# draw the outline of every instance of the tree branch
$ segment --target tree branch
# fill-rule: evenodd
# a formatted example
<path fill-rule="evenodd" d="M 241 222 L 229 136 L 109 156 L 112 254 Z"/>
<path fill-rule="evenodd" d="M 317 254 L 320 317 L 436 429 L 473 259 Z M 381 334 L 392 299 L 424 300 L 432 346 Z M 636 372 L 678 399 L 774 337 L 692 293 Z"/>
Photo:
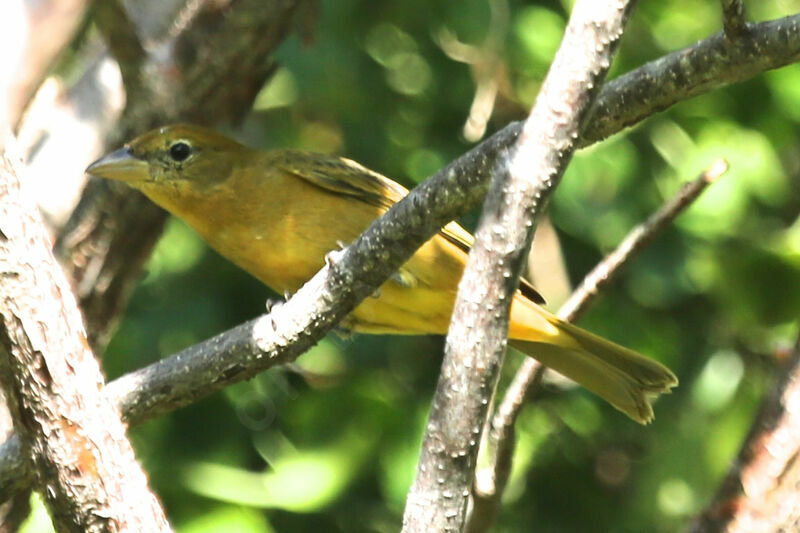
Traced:
<path fill-rule="evenodd" d="M 466 531 L 470 533 L 479 533 L 489 530 L 500 508 L 500 502 L 510 475 L 515 444 L 514 426 L 528 395 L 540 384 L 546 368 L 532 358 L 526 358 L 505 393 L 492 419 L 487 442 L 489 456 L 488 463 L 475 477 L 473 507 Z M 632 259 L 680 214 L 697 199 L 707 186 L 727 171 L 727 162 L 719 160 L 694 180 L 685 184 L 677 193 L 646 221 L 633 229 L 623 240 L 618 247 L 591 271 L 560 309 L 557 316 L 563 320 L 573 322 L 579 318 L 598 294 L 616 275 L 619 270 Z"/>
<path fill-rule="evenodd" d="M 0 169 L 0 348 L 0 373 L 17 430 L 21 435 L 36 467 L 37 485 L 44 498 L 56 526 L 62 531 L 171 531 L 156 497 L 148 490 L 146 476 L 137 463 L 116 406 L 105 401 L 102 389 L 104 382 L 99 366 L 87 344 L 80 313 L 67 281 L 52 255 L 50 239 L 33 202 L 24 197 L 12 155 L 5 148 Z"/>
<path fill-rule="evenodd" d="M 771 394 L 764 398 L 761 408 L 737 457 L 733 462 L 714 499 L 687 530 L 694 533 L 772 531 L 789 531 L 796 530 L 800 521 L 800 504 L 798 500 L 798 487 L 800 483 L 800 465 L 797 460 L 800 450 L 800 355 L 800 333 L 790 356 L 779 372 Z"/>
<path fill-rule="evenodd" d="M 14 73 L 8 73 L 9 87 L 0 87 L 0 105 L 7 106 L 7 117 L 3 117 L 5 109 L 0 111 L 0 123 L 8 122 L 9 127 L 15 128 L 28 103 L 57 58 L 73 38 L 80 25 L 89 2 L 88 0 L 44 0 L 33 2 L 22 0 L 6 0 L 0 8 L 0 17 L 4 17 L 4 32 L 11 32 L 3 42 L 4 60 L 4 69 L 14 68 Z M 18 33 L 16 39 L 12 37 L 19 28 L 25 28 L 26 31 Z M 3 94 L 3 89 L 7 89 L 8 94 Z"/>
<path fill-rule="evenodd" d="M 592 122 L 585 133 L 581 146 L 597 142 L 679 102 L 729 84 L 749 79 L 762 72 L 797 62 L 800 58 L 800 14 L 749 26 L 748 34 L 732 42 L 721 32 L 683 49 L 671 53 L 610 81 L 605 86 L 598 100 Z"/>
<path fill-rule="evenodd" d="M 460 284 L 447 339 L 443 364 L 427 425 L 416 477 L 408 496 L 403 523 L 403 532 L 462 531 L 472 486 L 481 434 L 506 350 L 510 307 L 538 220 L 569 162 L 589 116 L 635 2 L 622 0 L 584 0 L 576 3 L 562 42 L 520 136 L 507 160 L 501 160 L 487 197 L 472 250 Z"/>
<path fill-rule="evenodd" d="M 106 0 L 97 4 L 95 10 L 95 21 L 102 34 L 105 41 L 119 65 L 127 96 L 131 100 L 135 101 L 143 96 L 141 92 L 146 91 L 146 82 L 143 78 L 143 67 L 147 59 L 147 55 L 137 33 L 136 28 L 121 0 Z"/>
<path fill-rule="evenodd" d="M 0 507 L 0 533 L 13 533 L 19 531 L 22 523 L 26 520 L 30 513 L 30 499 L 31 493 L 30 480 L 22 478 L 23 483 L 16 487 L 13 493 L 8 498 L 1 500 Z M 19 439 L 14 434 L 13 420 L 8 405 L 5 394 L 0 386 L 0 437 L 4 442 L 13 436 L 13 440 L 18 443 Z M 13 459 L 21 463 L 23 459 L 22 453 L 16 453 Z"/>
<path fill-rule="evenodd" d="M 748 30 L 745 17 L 745 9 L 742 0 L 721 0 L 723 15 L 723 19 L 724 31 L 727 37 L 732 40 L 740 38 L 746 34 Z"/>
<path fill-rule="evenodd" d="M 589 273 L 559 310 L 559 317 L 568 321 L 575 321 L 582 315 L 590 301 L 596 296 L 599 291 L 609 283 L 617 271 L 634 257 L 696 200 L 702 192 L 728 170 L 728 163 L 724 160 L 718 160 L 691 182 L 686 183 L 677 193 L 656 212 L 643 223 L 635 228 L 628 234 L 614 251 L 610 254 Z"/>

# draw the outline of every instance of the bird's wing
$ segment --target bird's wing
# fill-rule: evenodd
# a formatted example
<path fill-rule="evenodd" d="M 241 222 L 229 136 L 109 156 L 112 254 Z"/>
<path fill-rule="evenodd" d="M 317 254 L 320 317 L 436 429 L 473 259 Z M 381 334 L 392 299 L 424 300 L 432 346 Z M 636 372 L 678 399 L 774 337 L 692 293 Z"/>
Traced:
<path fill-rule="evenodd" d="M 282 169 L 315 185 L 334 193 L 351 196 L 372 205 L 387 209 L 407 195 L 408 190 L 397 183 L 351 160 L 307 152 L 295 151 L 284 151 L 278 164 Z"/>
<path fill-rule="evenodd" d="M 283 157 L 277 162 L 282 169 L 311 183 L 334 193 L 347 195 L 387 210 L 408 194 L 408 189 L 384 176 L 367 168 L 352 160 L 307 152 L 295 151 L 284 151 L 289 157 Z M 451 222 L 440 230 L 440 235 L 467 254 L 474 243 L 474 237 L 457 222 Z M 521 277 L 519 289 L 525 297 L 538 304 L 545 303 L 544 299 L 529 282 Z M 304 161 L 304 165 L 298 165 L 297 161 Z"/>

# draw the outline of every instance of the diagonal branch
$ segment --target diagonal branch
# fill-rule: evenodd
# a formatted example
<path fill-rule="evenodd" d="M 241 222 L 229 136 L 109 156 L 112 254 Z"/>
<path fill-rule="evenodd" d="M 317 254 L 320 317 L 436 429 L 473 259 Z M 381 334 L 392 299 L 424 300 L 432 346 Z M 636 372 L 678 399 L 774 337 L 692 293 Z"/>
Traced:
<path fill-rule="evenodd" d="M 487 466 L 476 475 L 473 506 L 467 531 L 473 533 L 487 531 L 494 521 L 500 506 L 500 501 L 510 476 L 515 445 L 514 426 L 527 397 L 540 383 L 546 368 L 532 358 L 526 358 L 509 386 L 492 419 L 487 442 L 490 455 Z M 632 230 L 612 253 L 596 266 L 586 277 L 559 311 L 558 316 L 563 320 L 573 322 L 580 317 L 600 290 L 614 278 L 621 267 L 629 262 L 679 215 L 699 197 L 706 187 L 727 171 L 727 163 L 721 159 L 694 180 L 685 184 L 676 194 L 646 221 Z"/>
<path fill-rule="evenodd" d="M 462 531 L 472 486 L 481 434 L 496 386 L 507 343 L 510 304 L 518 287 L 520 272 L 531 243 L 536 224 L 570 161 L 616 50 L 635 1 L 615 0 L 583 0 L 576 3 L 561 44 L 522 132 L 507 158 L 500 160 L 488 194 L 469 259 L 460 283 L 447 340 L 442 368 L 427 425 L 415 479 L 408 496 L 403 522 L 403 532 Z"/>
<path fill-rule="evenodd" d="M 598 99 L 592 122 L 585 132 L 581 147 L 596 142 L 635 124 L 652 115 L 682 101 L 728 84 L 747 80 L 762 72 L 797 62 L 800 58 L 800 14 L 780 19 L 748 25 L 748 34 L 732 42 L 721 32 L 687 47 L 650 62 L 607 83 Z"/>
<path fill-rule="evenodd" d="M 689 527 L 688 531 L 694 533 L 772 531 L 796 531 L 800 520 L 800 506 L 798 502 L 798 487 L 800 483 L 800 465 L 797 460 L 800 448 L 800 341 L 800 333 L 790 354 L 778 377 L 771 393 L 764 398 L 761 408 L 737 457 L 733 462 L 714 499 Z"/>
<path fill-rule="evenodd" d="M 4 80 L 0 82 L 0 105 L 8 109 L 0 109 L 0 123 L 7 122 L 10 127 L 16 129 L 20 118 L 48 71 L 80 28 L 86 10 L 91 2 L 87 0 L 42 0 L 34 2 L 23 0 L 5 0 L 0 7 L 0 15 L 3 19 L 3 30 L 12 34 L 4 36 L 3 44 Z M 7 79 L 8 87 L 3 87 Z"/>
<path fill-rule="evenodd" d="M 583 314 L 588 304 L 613 278 L 614 273 L 627 263 L 673 222 L 681 213 L 693 203 L 708 186 L 728 171 L 728 163 L 724 160 L 718 160 L 691 182 L 686 183 L 677 193 L 656 212 L 643 223 L 632 230 L 623 240 L 618 247 L 590 272 L 562 306 L 557 315 L 564 320 L 575 321 Z"/>

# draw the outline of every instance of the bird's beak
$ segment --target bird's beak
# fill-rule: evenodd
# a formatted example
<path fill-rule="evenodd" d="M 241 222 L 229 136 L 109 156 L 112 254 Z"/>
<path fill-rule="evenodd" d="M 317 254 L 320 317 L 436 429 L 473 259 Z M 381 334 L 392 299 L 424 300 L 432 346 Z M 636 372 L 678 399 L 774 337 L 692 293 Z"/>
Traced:
<path fill-rule="evenodd" d="M 85 172 L 92 175 L 124 182 L 132 183 L 144 181 L 149 178 L 149 168 L 146 161 L 135 156 L 129 147 L 123 147 L 106 155 L 89 165 Z"/>

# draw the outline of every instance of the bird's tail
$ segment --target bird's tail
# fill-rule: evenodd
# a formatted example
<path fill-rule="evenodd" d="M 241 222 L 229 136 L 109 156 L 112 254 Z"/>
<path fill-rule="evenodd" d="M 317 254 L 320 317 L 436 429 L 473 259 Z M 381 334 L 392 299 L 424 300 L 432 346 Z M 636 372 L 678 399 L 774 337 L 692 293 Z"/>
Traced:
<path fill-rule="evenodd" d="M 653 411 L 650 402 L 651 397 L 668 391 L 679 383 L 674 374 L 662 364 L 561 320 L 536 305 L 515 301 L 512 314 L 511 346 L 536 359 L 546 366 L 568 377 L 599 396 L 637 422 L 645 424 L 653 420 Z M 532 323 L 535 327 L 529 328 L 524 325 Z"/>

